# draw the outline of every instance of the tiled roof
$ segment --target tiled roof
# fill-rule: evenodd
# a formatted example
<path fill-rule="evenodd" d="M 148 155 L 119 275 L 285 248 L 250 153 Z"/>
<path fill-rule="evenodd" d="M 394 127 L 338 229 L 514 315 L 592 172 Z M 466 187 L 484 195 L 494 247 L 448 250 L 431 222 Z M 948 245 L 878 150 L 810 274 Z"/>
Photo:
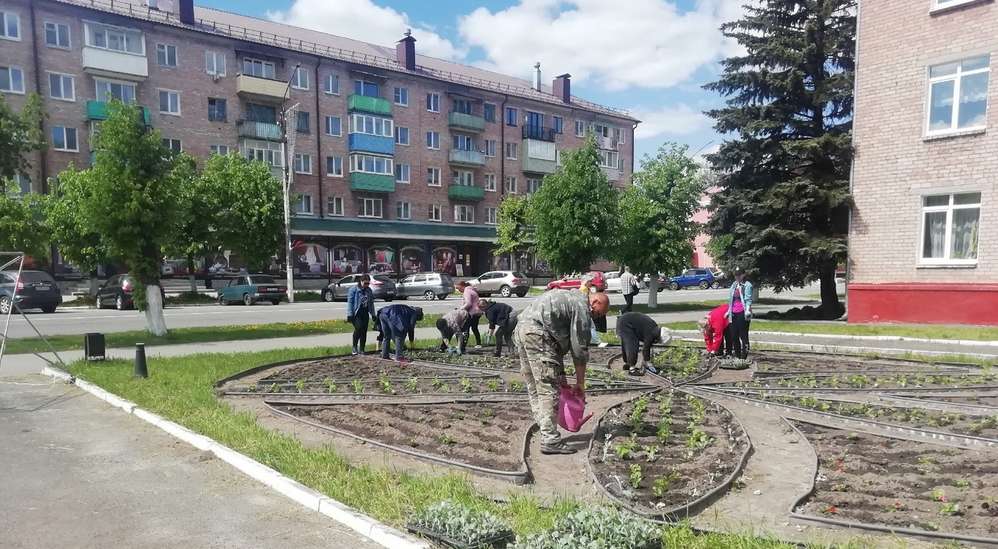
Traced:
<path fill-rule="evenodd" d="M 404 73 L 413 74 L 491 91 L 563 106 L 560 99 L 552 94 L 550 86 L 542 86 L 544 92 L 534 90 L 529 82 L 523 79 L 454 62 L 417 54 L 417 65 L 415 71 L 408 71 L 396 62 L 394 46 L 380 46 L 347 38 L 267 20 L 195 5 L 196 24 L 192 27 L 182 24 L 172 13 L 148 8 L 143 2 L 126 0 L 53 0 L 61 3 L 75 5 L 149 21 L 223 35 L 238 39 L 385 69 Z M 637 122 L 626 111 L 604 106 L 573 96 L 571 107 Z"/>

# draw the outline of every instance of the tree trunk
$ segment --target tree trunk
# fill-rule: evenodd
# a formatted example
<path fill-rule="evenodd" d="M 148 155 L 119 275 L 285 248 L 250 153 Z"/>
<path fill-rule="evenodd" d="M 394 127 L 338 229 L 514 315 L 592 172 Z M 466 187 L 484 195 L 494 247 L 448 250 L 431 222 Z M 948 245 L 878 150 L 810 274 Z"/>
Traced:
<path fill-rule="evenodd" d="M 826 311 L 839 311 L 840 307 L 835 280 L 835 267 L 833 266 L 822 270 L 820 274 L 820 286 L 821 308 Z"/>
<path fill-rule="evenodd" d="M 649 309 L 653 309 L 657 308 L 658 280 L 657 274 L 652 274 L 650 278 L 648 290 L 647 306 Z"/>
<path fill-rule="evenodd" d="M 190 288 L 190 292 L 195 295 L 198 291 L 196 275 L 194 273 L 190 273 L 189 276 Z"/>
<path fill-rule="evenodd" d="M 164 336 L 168 333 L 163 312 L 163 300 L 159 284 L 145 284 L 146 304 L 144 313 L 146 318 L 147 331 L 151 334 L 157 336 Z"/>
<path fill-rule="evenodd" d="M 90 297 L 96 297 L 99 285 L 99 280 L 96 274 L 92 274 L 89 278 L 89 293 Z"/>
<path fill-rule="evenodd" d="M 189 277 L 190 287 L 190 291 L 192 294 L 196 294 L 198 290 L 197 287 L 197 283 L 193 255 L 189 255 L 187 259 L 187 264 Z"/>

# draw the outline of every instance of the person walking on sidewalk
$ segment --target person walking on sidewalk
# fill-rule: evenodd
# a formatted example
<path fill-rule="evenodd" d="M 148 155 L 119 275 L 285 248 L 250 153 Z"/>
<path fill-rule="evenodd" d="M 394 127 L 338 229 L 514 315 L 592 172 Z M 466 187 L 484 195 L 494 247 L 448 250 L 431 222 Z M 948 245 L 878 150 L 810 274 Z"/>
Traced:
<path fill-rule="evenodd" d="M 454 336 L 457 335 L 459 339 L 458 355 L 464 353 L 467 340 L 466 334 L 463 333 L 468 321 L 468 314 L 466 310 L 459 308 L 446 313 L 436 321 L 436 326 L 441 336 L 442 341 L 439 350 L 442 352 L 448 352 L 453 349 L 450 344 Z"/>
<path fill-rule="evenodd" d="M 423 319 L 423 310 L 418 307 L 412 307 L 407 305 L 395 304 L 381 309 L 377 314 L 379 326 L 381 346 L 381 358 L 388 359 L 390 354 L 392 342 L 395 346 L 395 360 L 400 363 L 407 360 L 404 355 L 404 340 L 408 337 L 410 348 L 414 342 L 414 333 L 417 323 Z"/>
<path fill-rule="evenodd" d="M 551 290 L 539 297 L 519 314 L 514 340 L 520 362 L 520 371 L 524 378 L 531 409 L 539 428 L 541 454 L 571 454 L 577 451 L 563 442 L 557 426 L 557 393 L 567 382 L 563 359 L 566 354 L 571 354 L 575 369 L 576 382 L 574 389 L 580 397 L 584 397 L 587 364 L 589 360 L 589 344 L 593 317 L 605 316 L 610 304 L 606 294 L 594 292 L 587 297 L 578 292 L 566 290 Z"/>
<path fill-rule="evenodd" d="M 735 280 L 730 288 L 727 317 L 730 323 L 731 336 L 734 349 L 733 349 L 735 357 L 743 360 L 747 358 L 749 342 L 748 323 L 752 317 L 752 312 L 751 308 L 753 296 L 753 286 L 746 278 L 745 272 L 741 267 L 737 267 L 734 272 Z"/>
<path fill-rule="evenodd" d="M 362 274 L 356 286 L 349 288 L 347 299 L 347 321 L 353 325 L 352 348 L 352 355 L 365 354 L 366 342 L 369 320 L 377 320 L 373 293 L 370 287 L 370 277 L 366 274 Z"/>
<path fill-rule="evenodd" d="M 589 274 L 581 276 L 580 287 L 580 291 L 587 297 L 600 292 L 593 275 Z M 602 341 L 598 332 L 596 323 L 595 321 L 590 324 L 591 328 L 590 339 L 591 343 L 597 344 L 601 348 L 605 348 L 608 344 Z"/>
<path fill-rule="evenodd" d="M 474 334 L 476 343 L 475 348 L 480 350 L 481 346 L 481 336 L 479 330 L 479 325 L 482 315 L 482 311 L 479 305 L 479 295 L 476 289 L 466 281 L 459 281 L 455 287 L 462 293 L 462 302 L 461 307 L 468 312 L 468 317 L 467 324 L 462 331 L 465 335 L 465 337 L 469 337 L 469 331 Z"/>
<path fill-rule="evenodd" d="M 494 338 L 495 344 L 494 356 L 498 357 L 501 356 L 504 343 L 508 346 L 511 352 L 513 352 L 512 334 L 517 324 L 517 314 L 510 305 L 503 303 L 486 300 L 481 300 L 480 304 L 489 323 L 489 334 Z"/>
<path fill-rule="evenodd" d="M 625 300 L 625 306 L 622 312 L 625 313 L 631 312 L 633 305 L 634 296 L 639 293 L 639 286 L 636 277 L 632 274 L 629 266 L 625 266 L 623 272 L 619 277 L 621 292 Z"/>
<path fill-rule="evenodd" d="M 642 313 L 630 312 L 617 317 L 616 331 L 622 345 L 625 367 L 629 374 L 635 376 L 644 375 L 646 369 L 654 371 L 651 361 L 651 347 L 656 343 L 667 344 L 671 339 L 671 334 L 667 328 L 660 328 L 650 316 Z M 638 350 L 640 346 L 642 351 L 642 358 L 640 366 L 638 362 Z"/>

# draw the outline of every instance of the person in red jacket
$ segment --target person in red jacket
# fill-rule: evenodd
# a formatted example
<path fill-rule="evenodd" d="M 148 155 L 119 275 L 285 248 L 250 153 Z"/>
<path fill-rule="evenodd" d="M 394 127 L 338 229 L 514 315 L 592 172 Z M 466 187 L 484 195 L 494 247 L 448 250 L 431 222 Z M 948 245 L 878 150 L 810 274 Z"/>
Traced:
<path fill-rule="evenodd" d="M 700 323 L 701 329 L 704 336 L 707 352 L 712 355 L 720 354 L 725 332 L 729 324 L 727 317 L 728 305 L 722 304 L 710 311 Z"/>

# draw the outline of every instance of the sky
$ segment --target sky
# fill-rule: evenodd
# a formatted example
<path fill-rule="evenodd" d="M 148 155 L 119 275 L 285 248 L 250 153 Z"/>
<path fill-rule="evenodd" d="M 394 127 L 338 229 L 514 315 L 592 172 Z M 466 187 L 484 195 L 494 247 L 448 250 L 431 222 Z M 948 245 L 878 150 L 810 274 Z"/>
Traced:
<path fill-rule="evenodd" d="M 739 52 L 737 45 L 721 36 L 718 25 L 741 16 L 741 0 L 229 0 L 194 0 L 199 5 L 265 18 L 383 45 L 392 45 L 411 27 L 420 54 L 453 60 L 531 79 L 535 62 L 540 62 L 544 81 L 549 84 L 553 75 L 572 73 L 573 94 L 605 105 L 627 109 L 640 120 L 635 141 L 637 158 L 653 153 L 667 140 L 689 145 L 691 153 L 702 154 L 715 151 L 722 139 L 702 111 L 721 105 L 723 98 L 700 87 L 717 78 L 720 60 Z"/>

